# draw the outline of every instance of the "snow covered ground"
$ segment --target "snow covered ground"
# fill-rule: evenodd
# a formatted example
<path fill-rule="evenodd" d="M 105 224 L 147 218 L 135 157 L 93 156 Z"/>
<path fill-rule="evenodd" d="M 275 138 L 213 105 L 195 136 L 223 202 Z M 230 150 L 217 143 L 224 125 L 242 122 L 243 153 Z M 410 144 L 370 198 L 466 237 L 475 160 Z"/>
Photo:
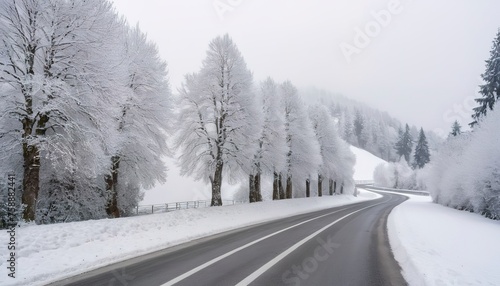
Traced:
<path fill-rule="evenodd" d="M 397 207 L 391 212 L 388 222 L 388 228 L 390 243 L 396 259 L 402 267 L 404 276 L 410 285 L 420 286 L 425 285 L 433 286 L 448 285 L 500 285 L 500 222 L 487 219 L 480 215 L 457 210 L 432 203 L 430 197 L 408 195 L 410 199 Z"/>
<path fill-rule="evenodd" d="M 17 248 L 17 270 L 15 279 L 8 277 L 5 251 L 0 262 L 0 285 L 42 285 L 120 261 L 213 234 L 297 214 L 374 199 L 380 196 L 363 190 L 358 197 L 347 195 L 318 197 L 257 203 L 198 209 L 181 210 L 173 212 L 135 217 L 89 221 L 49 225 L 34 225 L 21 227 L 16 230 Z M 0 241 L 8 241 L 9 237 L 7 231 L 1 231 Z"/>

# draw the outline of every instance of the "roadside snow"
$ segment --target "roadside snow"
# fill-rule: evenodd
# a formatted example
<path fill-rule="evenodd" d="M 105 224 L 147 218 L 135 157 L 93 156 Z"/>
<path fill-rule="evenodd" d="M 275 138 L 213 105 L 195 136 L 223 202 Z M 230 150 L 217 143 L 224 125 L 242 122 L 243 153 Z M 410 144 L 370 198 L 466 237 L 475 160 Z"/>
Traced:
<path fill-rule="evenodd" d="M 446 285 L 500 285 L 500 222 L 487 219 L 479 215 L 457 210 L 432 203 L 430 197 L 424 197 L 416 195 L 407 195 L 410 199 L 395 208 L 391 213 L 388 220 L 388 230 L 391 247 L 397 260 L 403 269 L 403 275 L 410 285 L 420 286 L 425 285 L 433 286 Z"/>
<path fill-rule="evenodd" d="M 0 259 L 0 285 L 42 285 L 121 261 L 210 235 L 254 224 L 303 213 L 375 199 L 381 196 L 360 189 L 360 195 L 356 197 L 345 195 L 286 200 L 208 208 L 183 210 L 167 213 L 116 219 L 110 219 L 38 226 L 34 225 L 26 226 L 16 229 L 16 259 L 17 263 L 15 280 L 7 276 L 6 250 Z M 7 244 L 9 238 L 7 231 L 1 231 L 0 240 Z"/>

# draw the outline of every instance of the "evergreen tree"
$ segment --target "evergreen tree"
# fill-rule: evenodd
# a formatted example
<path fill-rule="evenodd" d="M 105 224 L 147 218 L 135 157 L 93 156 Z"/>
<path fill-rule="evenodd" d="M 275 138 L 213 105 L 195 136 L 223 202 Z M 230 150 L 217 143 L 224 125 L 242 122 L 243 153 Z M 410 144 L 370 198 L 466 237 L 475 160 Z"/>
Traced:
<path fill-rule="evenodd" d="M 428 143 L 424 132 L 422 128 L 421 127 L 420 131 L 417 145 L 415 150 L 414 159 L 414 167 L 417 168 L 421 169 L 422 168 L 430 161 L 430 157 Z"/>
<path fill-rule="evenodd" d="M 397 153 L 401 158 L 402 155 L 409 164 L 410 161 L 410 157 L 412 150 L 413 145 L 413 141 L 408 124 L 406 124 L 404 133 L 400 128 L 399 133 L 399 138 L 395 146 Z"/>
<path fill-rule="evenodd" d="M 361 148 L 364 148 L 367 142 L 364 139 L 362 135 L 363 130 L 365 129 L 365 125 L 363 117 L 361 114 L 362 113 L 358 110 L 357 109 L 355 116 L 354 123 L 354 130 L 356 138 L 358 143 Z"/>
<path fill-rule="evenodd" d="M 486 71 L 481 76 L 485 83 L 486 84 L 481 85 L 479 93 L 483 96 L 474 100 L 480 105 L 472 110 L 475 112 L 472 116 L 474 120 L 470 125 L 472 127 L 477 124 L 481 116 L 485 116 L 488 109 L 493 110 L 494 105 L 496 101 L 500 98 L 500 28 L 493 43 L 493 47 L 490 53 L 490 58 L 486 62 Z"/>
<path fill-rule="evenodd" d="M 455 120 L 455 121 L 452 126 L 452 130 L 450 134 L 450 135 L 455 136 L 460 135 L 462 133 L 461 130 L 461 126 L 458 122 L 458 121 Z"/>

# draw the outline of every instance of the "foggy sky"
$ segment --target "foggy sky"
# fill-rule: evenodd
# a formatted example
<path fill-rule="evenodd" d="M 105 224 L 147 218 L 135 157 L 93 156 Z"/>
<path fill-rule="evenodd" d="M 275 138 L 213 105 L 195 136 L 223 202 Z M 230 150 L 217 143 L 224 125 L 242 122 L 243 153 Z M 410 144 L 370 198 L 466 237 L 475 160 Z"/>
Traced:
<path fill-rule="evenodd" d="M 217 36 L 228 32 L 244 56 L 248 66 L 254 73 L 254 79 L 259 82 L 269 75 L 278 81 L 290 80 L 299 87 L 314 86 L 339 93 L 385 111 L 404 122 L 441 132 L 448 132 L 453 120 L 457 119 L 464 125 L 470 122 L 471 109 L 474 105 L 471 99 L 477 96 L 477 90 L 494 37 L 500 25 L 500 0 L 450 0 L 442 1 L 420 0 L 338 0 L 334 1 L 320 0 L 146 0 L 114 0 L 118 12 L 126 17 L 132 26 L 138 22 L 141 29 L 148 34 L 148 38 L 157 43 L 162 57 L 168 62 L 170 82 L 174 93 L 180 86 L 185 74 L 198 71 L 210 41 Z"/>

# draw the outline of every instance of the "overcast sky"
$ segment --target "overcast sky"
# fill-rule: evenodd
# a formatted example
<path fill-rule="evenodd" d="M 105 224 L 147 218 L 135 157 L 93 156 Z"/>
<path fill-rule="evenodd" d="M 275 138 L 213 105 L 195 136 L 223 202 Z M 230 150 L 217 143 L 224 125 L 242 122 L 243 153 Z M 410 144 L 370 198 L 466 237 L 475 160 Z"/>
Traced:
<path fill-rule="evenodd" d="M 477 94 L 477 85 L 481 83 L 479 75 L 485 70 L 484 60 L 488 58 L 493 38 L 500 27 L 500 0 L 453 0 L 442 1 L 420 0 L 331 0 L 174 0 L 115 0 L 115 7 L 133 26 L 138 22 L 141 29 L 148 34 L 148 38 L 157 43 L 162 57 L 168 62 L 172 89 L 176 91 L 182 82 L 185 74 L 199 70 L 210 40 L 219 35 L 229 33 L 238 46 L 257 82 L 270 75 L 279 82 L 288 79 L 300 87 L 314 86 L 342 94 L 388 112 L 402 121 L 433 130 L 448 130 L 452 120 L 457 119 L 465 126 L 470 120 L 471 99 Z"/>

